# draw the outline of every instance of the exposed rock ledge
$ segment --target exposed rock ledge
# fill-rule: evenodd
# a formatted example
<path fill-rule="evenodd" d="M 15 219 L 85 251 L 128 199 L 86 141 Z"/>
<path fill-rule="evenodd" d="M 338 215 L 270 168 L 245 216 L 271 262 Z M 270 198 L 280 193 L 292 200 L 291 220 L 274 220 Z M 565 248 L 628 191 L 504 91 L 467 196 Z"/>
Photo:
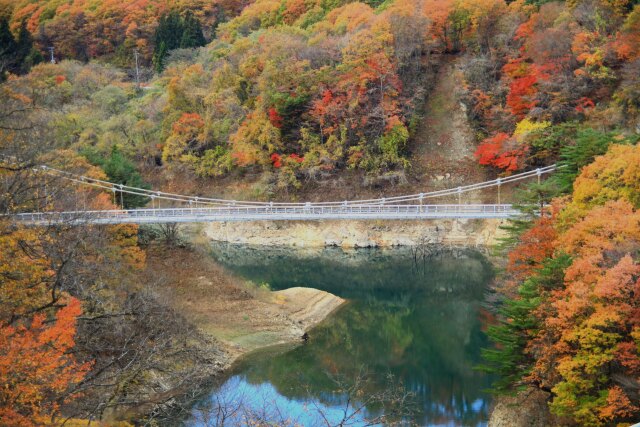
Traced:
<path fill-rule="evenodd" d="M 549 394 L 537 389 L 531 388 L 519 393 L 517 396 L 501 396 L 497 398 L 488 424 L 489 427 L 544 427 L 562 424 L 550 414 L 547 402 Z"/>
<path fill-rule="evenodd" d="M 289 246 L 312 247 L 335 246 L 347 248 L 409 246 L 430 243 L 437 243 L 466 246 L 489 246 L 495 244 L 499 238 L 504 236 L 504 232 L 499 226 L 505 224 L 505 220 L 489 219 L 487 220 L 437 220 L 415 221 L 328 221 L 306 222 L 277 222 L 273 221 L 210 223 L 205 226 L 204 235 L 211 240 L 241 244 L 271 246 Z"/>
<path fill-rule="evenodd" d="M 218 337 L 225 347 L 230 363 L 234 362 L 237 358 L 255 350 L 276 345 L 296 343 L 302 342 L 303 335 L 321 322 L 347 301 L 330 293 L 312 288 L 296 287 L 280 291 L 268 292 L 258 298 L 246 307 L 233 307 L 237 304 L 230 304 L 228 308 L 220 313 L 226 317 L 225 323 L 234 318 L 235 322 L 221 326 L 218 321 L 215 325 L 203 325 L 205 330 L 214 331 L 214 336 Z"/>
<path fill-rule="evenodd" d="M 345 302 L 345 300 L 330 293 L 312 288 L 296 287 L 274 292 L 277 299 L 284 298 L 284 303 L 283 308 L 289 318 L 297 324 L 300 332 L 293 331 L 296 337 L 300 337 L 303 333 L 308 331 L 321 322 L 340 306 Z"/>

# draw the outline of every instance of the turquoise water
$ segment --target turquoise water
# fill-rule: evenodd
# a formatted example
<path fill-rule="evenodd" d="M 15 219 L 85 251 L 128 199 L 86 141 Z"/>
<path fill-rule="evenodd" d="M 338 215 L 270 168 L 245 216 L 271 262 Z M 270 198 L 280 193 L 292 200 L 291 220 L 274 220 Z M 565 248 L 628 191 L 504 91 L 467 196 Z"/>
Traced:
<path fill-rule="evenodd" d="M 279 425 L 334 425 L 349 416 L 349 425 L 363 425 L 381 414 L 398 423 L 434 426 L 486 426 L 491 397 L 483 391 L 490 385 L 490 377 L 472 368 L 479 362 L 480 348 L 488 344 L 485 332 L 488 314 L 483 305 L 486 287 L 492 276 L 492 267 L 481 254 L 471 251 L 441 251 L 429 256 L 416 256 L 410 249 L 343 251 L 339 249 L 312 251 L 218 245 L 212 248 L 212 255 L 230 270 L 257 283 L 268 283 L 275 290 L 304 286 L 325 290 L 347 299 L 349 303 L 309 333 L 309 341 L 302 345 L 273 348 L 255 353 L 238 363 L 222 385 L 217 385 L 195 410 L 192 425 L 220 425 L 220 407 L 230 414 L 225 425 L 249 424 L 252 420 L 269 419 Z M 401 397 L 408 397 L 408 405 L 397 402 Z"/>

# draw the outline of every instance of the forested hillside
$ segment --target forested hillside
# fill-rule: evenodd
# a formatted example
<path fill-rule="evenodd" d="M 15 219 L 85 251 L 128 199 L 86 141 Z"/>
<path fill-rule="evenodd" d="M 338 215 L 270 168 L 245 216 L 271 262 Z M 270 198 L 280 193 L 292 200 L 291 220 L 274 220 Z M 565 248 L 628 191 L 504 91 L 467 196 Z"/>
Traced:
<path fill-rule="evenodd" d="M 144 58 L 150 61 L 156 42 L 156 32 L 160 18 L 172 12 L 183 15 L 192 14 L 204 28 L 207 37 L 212 38 L 215 34 L 215 28 L 222 21 L 235 15 L 251 1 L 222 0 L 206 1 L 187 1 L 147 0 L 128 2 L 71 0 L 35 1 L 29 0 L 21 1 L 5 0 L 0 3 L 0 9 L 9 19 L 12 28 L 16 30 L 23 22 L 32 35 L 43 53 L 52 45 L 60 58 L 84 61 L 104 57 L 113 63 L 124 65 L 129 63 L 132 49 L 139 49 Z"/>
<path fill-rule="evenodd" d="M 14 4 L 9 20 L 15 32 L 24 21 L 41 49 L 52 44 L 58 53 L 59 65 L 40 65 L 25 77 L 13 78 L 2 90 L 28 107 L 39 96 L 58 112 L 50 125 L 65 136 L 59 143 L 78 151 L 107 158 L 115 147 L 138 165 L 161 165 L 202 177 L 221 177 L 244 171 L 264 173 L 264 182 L 256 191 L 264 196 L 300 187 L 301 182 L 326 178 L 349 168 L 377 176 L 410 170 L 411 136 L 425 113 L 422 108 L 442 55 L 460 55 L 466 83 L 463 98 L 478 135 L 478 162 L 508 172 L 555 161 L 561 144 L 589 127 L 601 132 L 620 128 L 634 130 L 638 120 L 638 27 L 640 12 L 631 1 L 603 1 L 545 2 L 541 6 L 530 2 L 477 1 L 473 0 L 353 2 L 259 0 L 242 9 L 243 4 L 222 2 L 204 7 L 197 3 L 182 2 L 170 11 L 165 3 L 136 3 L 123 7 L 105 2 L 34 2 Z M 142 51 L 141 64 L 163 71 L 137 92 L 132 84 L 133 48 Z M 82 88 L 98 75 L 102 76 L 97 90 Z M 74 61 L 100 58 L 89 66 Z M 53 31 L 57 24 L 71 33 Z M 70 27 L 68 22 L 79 22 L 80 28 Z M 191 49 L 207 40 L 207 47 Z M 125 67 L 117 70 L 104 62 Z"/>
<path fill-rule="evenodd" d="M 412 162 L 419 150 L 416 133 L 429 114 L 425 109 L 442 65 L 456 66 L 464 81 L 450 96 L 463 105 L 474 133 L 475 159 L 493 177 L 560 162 L 563 166 L 551 180 L 530 186 L 518 197 L 529 211 L 551 204 L 539 219 L 514 223 L 501 324 L 490 332 L 499 347 L 487 351 L 487 369 L 501 375 L 495 389 L 509 392 L 533 386 L 550 392 L 550 409 L 564 422 L 577 425 L 607 425 L 636 421 L 640 413 L 640 261 L 640 151 L 640 3 L 636 0 L 372 0 L 366 1 L 330 0 L 137 0 L 0 0 L 0 213 L 85 208 L 145 207 L 147 199 L 91 190 L 75 191 L 32 170 L 41 164 L 140 187 L 165 184 L 212 196 L 229 192 L 251 200 L 293 199 L 329 181 L 354 189 L 384 193 L 430 186 Z M 176 390 L 212 367 L 216 344 L 190 330 L 188 322 L 152 296 L 142 270 L 146 253 L 136 226 L 30 229 L 22 228 L 4 217 L 0 217 L 0 375 L 0 419 L 11 425 L 39 425 L 63 413 L 91 419 L 144 404 L 154 416 L 165 415 L 164 383 L 153 375 L 159 370 L 172 371 L 170 382 Z M 325 190 L 319 197 L 333 199 L 339 196 Z M 48 62 L 52 47 L 56 64 Z"/>
<path fill-rule="evenodd" d="M 509 392 L 534 386 L 550 393 L 550 410 L 559 417 L 554 423 L 561 423 L 564 418 L 578 425 L 599 426 L 634 422 L 638 416 L 639 334 L 638 317 L 640 306 L 637 295 L 640 284 L 640 220 L 637 209 L 640 205 L 640 146 L 614 143 L 606 153 L 584 168 L 577 178 L 566 175 L 551 180 L 559 186 L 575 180 L 570 196 L 555 199 L 547 215 L 533 222 L 518 238 L 518 244 L 509 255 L 507 281 L 503 291 L 507 298 L 502 313 L 505 321 L 489 331 L 497 346 L 496 350 L 486 350 L 487 369 L 500 375 L 495 391 Z M 574 159 L 565 162 L 567 170 L 577 165 Z"/>

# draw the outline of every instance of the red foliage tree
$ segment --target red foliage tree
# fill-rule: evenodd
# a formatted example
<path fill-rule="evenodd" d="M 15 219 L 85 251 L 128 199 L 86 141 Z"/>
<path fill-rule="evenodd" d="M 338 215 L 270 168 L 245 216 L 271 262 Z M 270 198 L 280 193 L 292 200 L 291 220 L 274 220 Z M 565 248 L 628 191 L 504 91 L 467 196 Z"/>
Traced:
<path fill-rule="evenodd" d="M 270 109 L 269 107 L 268 114 L 269 120 L 273 126 L 279 129 L 282 128 L 283 124 L 283 119 L 280 115 L 275 107 L 271 107 Z"/>
<path fill-rule="evenodd" d="M 294 154 L 290 154 L 289 157 L 290 159 L 297 163 L 302 163 L 304 160 L 305 159 L 297 154 L 293 153 Z"/>
<path fill-rule="evenodd" d="M 510 109 L 513 115 L 519 118 L 523 118 L 537 103 L 533 96 L 538 92 L 535 86 L 538 81 L 537 77 L 534 75 L 527 75 L 525 76 L 516 78 L 510 84 L 506 102 Z"/>
<path fill-rule="evenodd" d="M 515 140 L 509 135 L 502 132 L 484 140 L 479 146 L 475 153 L 475 155 L 481 165 L 493 166 L 508 171 L 515 171 L 519 169 L 526 154 L 527 150 L 526 146 L 517 147 Z M 508 147 L 512 144 L 513 148 Z"/>
<path fill-rule="evenodd" d="M 276 153 L 273 153 L 270 157 L 273 167 L 277 168 L 281 168 L 282 166 L 282 156 Z"/>

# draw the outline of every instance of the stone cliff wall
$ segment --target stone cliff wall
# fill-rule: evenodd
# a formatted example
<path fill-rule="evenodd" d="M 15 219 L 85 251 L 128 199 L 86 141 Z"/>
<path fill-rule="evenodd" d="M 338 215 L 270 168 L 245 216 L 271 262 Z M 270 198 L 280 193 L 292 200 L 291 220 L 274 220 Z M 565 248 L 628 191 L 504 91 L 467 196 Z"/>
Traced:
<path fill-rule="evenodd" d="M 549 398 L 549 394 L 533 388 L 529 388 L 519 393 L 517 396 L 499 396 L 494 403 L 494 407 L 492 411 L 488 425 L 490 427 L 543 427 L 568 425 L 550 414 L 547 402 Z"/>
<path fill-rule="evenodd" d="M 252 245 L 313 247 L 335 246 L 347 248 L 406 246 L 439 243 L 460 246 L 491 246 L 506 233 L 499 227 L 507 222 L 503 220 L 491 220 L 439 220 L 417 221 L 329 221 L 307 222 L 276 222 L 272 221 L 211 223 L 206 225 L 203 231 L 206 237 L 210 240 Z"/>

